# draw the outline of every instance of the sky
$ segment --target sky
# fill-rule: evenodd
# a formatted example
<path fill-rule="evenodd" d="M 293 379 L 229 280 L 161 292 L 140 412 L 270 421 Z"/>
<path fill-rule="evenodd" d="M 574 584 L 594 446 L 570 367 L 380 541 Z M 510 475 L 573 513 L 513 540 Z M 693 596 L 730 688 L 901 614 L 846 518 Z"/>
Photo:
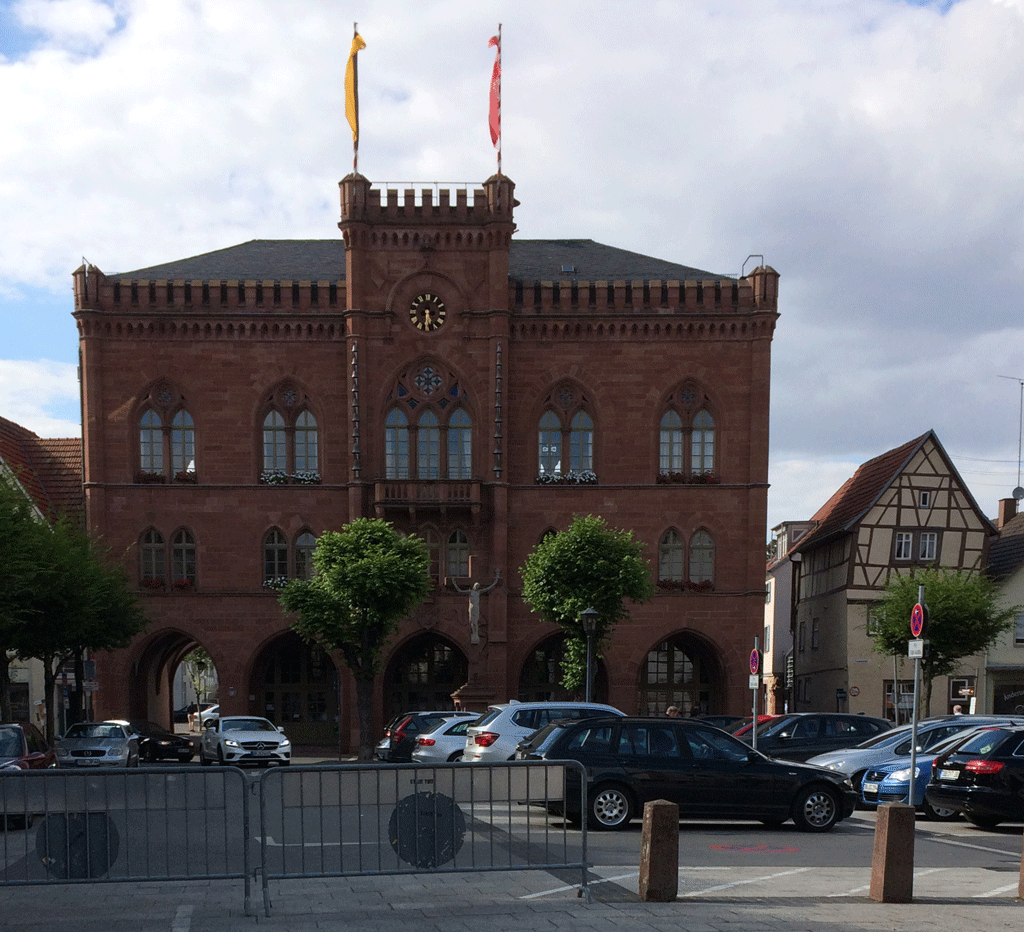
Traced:
<path fill-rule="evenodd" d="M 809 518 L 862 463 L 933 428 L 980 506 L 989 517 L 1021 482 L 1024 244 L 1024 0 L 588 0 L 0 0 L 0 315 L 0 414 L 46 437 L 80 434 L 71 274 L 85 259 L 109 275 L 262 238 L 328 238 L 338 235 L 338 180 L 352 170 L 352 137 L 344 116 L 343 79 L 354 23 L 367 44 L 360 56 L 360 171 L 374 183 L 481 182 L 497 169 L 487 125 L 487 95 L 495 52 L 487 44 L 502 24 L 502 169 L 516 184 L 518 237 L 585 238 L 733 277 L 762 259 L 780 273 L 780 316 L 773 341 L 768 525 Z"/>

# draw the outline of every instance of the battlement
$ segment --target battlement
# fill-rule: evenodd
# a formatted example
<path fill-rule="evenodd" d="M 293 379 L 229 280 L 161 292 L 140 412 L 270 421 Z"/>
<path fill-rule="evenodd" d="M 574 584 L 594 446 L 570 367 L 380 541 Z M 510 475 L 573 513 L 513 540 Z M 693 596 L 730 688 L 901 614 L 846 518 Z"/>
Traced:
<path fill-rule="evenodd" d="M 339 182 L 341 205 L 341 228 L 353 223 L 428 223 L 433 224 L 460 223 L 511 222 L 515 201 L 513 195 L 515 185 L 508 177 L 498 175 L 492 176 L 480 188 L 472 188 L 467 184 L 454 184 L 451 188 L 440 182 L 408 182 L 409 185 L 422 184 L 426 187 L 389 187 L 387 183 L 380 187 L 371 187 L 371 182 L 362 175 L 351 174 Z"/>
<path fill-rule="evenodd" d="M 622 312 L 641 311 L 646 313 L 772 311 L 777 311 L 778 273 L 769 267 L 761 266 L 744 278 L 700 281 L 617 280 L 613 281 L 523 281 L 510 283 L 509 307 L 514 310 L 541 313 L 547 312 L 610 311 Z"/>
<path fill-rule="evenodd" d="M 346 298 L 345 281 L 243 280 L 189 280 L 108 278 L 94 266 L 81 266 L 74 274 L 76 311 L 84 308 L 110 310 L 124 309 L 189 310 L 219 309 L 224 310 L 265 311 L 287 309 L 306 311 L 331 311 L 344 309 Z"/>

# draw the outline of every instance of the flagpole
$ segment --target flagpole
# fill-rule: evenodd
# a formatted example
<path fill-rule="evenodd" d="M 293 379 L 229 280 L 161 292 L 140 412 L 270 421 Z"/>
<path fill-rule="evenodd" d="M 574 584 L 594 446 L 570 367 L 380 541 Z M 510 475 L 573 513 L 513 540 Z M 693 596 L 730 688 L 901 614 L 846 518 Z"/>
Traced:
<path fill-rule="evenodd" d="M 365 42 L 358 33 L 358 24 L 354 23 L 352 44 L 345 74 L 345 104 L 346 116 L 353 134 L 353 173 L 358 173 L 358 149 L 359 127 L 358 96 L 358 77 L 357 56 L 359 51 L 365 47 Z"/>
<path fill-rule="evenodd" d="M 498 62 L 498 108 L 499 130 L 497 153 L 497 173 L 500 178 L 502 172 L 502 139 L 500 131 L 501 109 L 501 40 L 502 24 L 499 22 L 498 37 L 498 48 L 497 52 Z"/>
<path fill-rule="evenodd" d="M 356 120 L 356 129 L 353 136 L 353 174 L 358 174 L 358 93 L 357 68 L 357 61 L 355 55 L 352 56 L 353 78 L 353 84 L 355 104 Z M 358 33 L 358 25 L 356 21 L 353 24 L 353 43 Z"/>
<path fill-rule="evenodd" d="M 499 22 L 498 34 L 490 39 L 489 46 L 496 46 L 497 51 L 492 73 L 489 96 L 489 127 L 492 143 L 497 149 L 497 175 L 501 176 L 501 33 L 502 26 Z"/>

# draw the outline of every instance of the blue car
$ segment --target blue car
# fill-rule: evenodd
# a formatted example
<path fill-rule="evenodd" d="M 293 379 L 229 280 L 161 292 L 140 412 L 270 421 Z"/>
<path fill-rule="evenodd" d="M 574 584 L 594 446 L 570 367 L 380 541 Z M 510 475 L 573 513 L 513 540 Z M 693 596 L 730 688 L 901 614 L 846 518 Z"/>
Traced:
<path fill-rule="evenodd" d="M 909 745 L 905 754 L 874 766 L 865 773 L 860 788 L 862 802 L 871 807 L 890 802 L 907 802 L 910 779 Z M 994 723 L 988 723 L 984 726 L 970 726 L 930 748 L 926 753 L 919 753 L 916 757 L 913 803 L 916 809 L 933 821 L 952 821 L 961 817 L 958 810 L 934 806 L 925 799 L 925 790 L 930 780 L 935 759 L 986 728 L 997 727 Z"/>

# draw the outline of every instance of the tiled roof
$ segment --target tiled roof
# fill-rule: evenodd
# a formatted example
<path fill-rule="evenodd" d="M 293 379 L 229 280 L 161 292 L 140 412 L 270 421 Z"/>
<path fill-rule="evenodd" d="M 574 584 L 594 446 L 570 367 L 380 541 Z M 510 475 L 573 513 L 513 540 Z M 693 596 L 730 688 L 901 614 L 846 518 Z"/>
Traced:
<path fill-rule="evenodd" d="M 336 281 L 345 279 L 345 249 L 341 239 L 331 240 L 253 240 L 234 246 L 162 264 L 108 275 L 111 279 L 190 280 L 249 280 Z M 514 281 L 731 280 L 730 276 L 713 273 L 601 244 L 588 239 L 560 239 L 556 240 L 515 240 L 510 247 L 510 278 Z"/>
<path fill-rule="evenodd" d="M 83 516 L 81 442 L 79 438 L 59 439 L 40 438 L 34 432 L 0 416 L 0 460 L 10 471 L 40 511 L 51 520 L 61 513 L 76 521 L 81 521 Z"/>
<path fill-rule="evenodd" d="M 818 525 L 798 541 L 792 550 L 801 551 L 823 542 L 833 536 L 851 530 L 877 500 L 880 495 L 895 479 L 925 441 L 932 438 L 939 443 L 932 430 L 919 437 L 862 464 L 855 473 L 813 516 Z"/>

